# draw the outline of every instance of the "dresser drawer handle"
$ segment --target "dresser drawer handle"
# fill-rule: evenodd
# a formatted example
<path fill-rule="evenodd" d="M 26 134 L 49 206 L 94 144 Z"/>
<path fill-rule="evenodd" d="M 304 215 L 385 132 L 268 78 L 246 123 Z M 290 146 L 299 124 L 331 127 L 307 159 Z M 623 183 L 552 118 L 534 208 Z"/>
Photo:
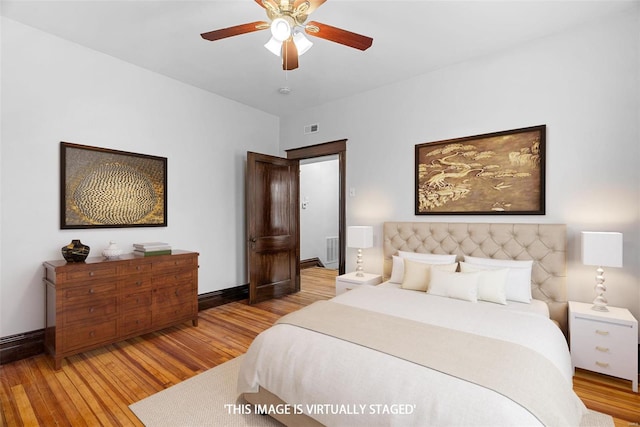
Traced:
<path fill-rule="evenodd" d="M 136 270 L 138 270 L 139 271 L 141 267 L 140 266 L 136 266 Z"/>
<path fill-rule="evenodd" d="M 175 292 L 175 296 L 179 296 L 179 292 L 177 289 Z"/>
<path fill-rule="evenodd" d="M 596 345 L 595 349 L 602 352 L 609 352 L 609 348 L 597 346 Z"/>
<path fill-rule="evenodd" d="M 94 272 L 92 271 L 93 272 L 89 272 L 89 276 L 94 276 Z"/>
<path fill-rule="evenodd" d="M 136 283 L 136 287 L 137 285 L 138 287 L 142 285 L 142 282 L 141 281 L 137 281 Z"/>
<path fill-rule="evenodd" d="M 90 337 L 94 337 L 95 335 L 95 331 L 91 331 L 89 334 Z"/>
<path fill-rule="evenodd" d="M 94 294 L 95 292 L 93 288 L 92 288 L 87 292 L 90 294 Z"/>
<path fill-rule="evenodd" d="M 91 313 L 95 312 L 95 308 L 94 307 L 90 307 L 89 312 Z"/>
<path fill-rule="evenodd" d="M 609 367 L 609 363 L 602 362 L 596 361 L 595 364 L 600 367 L 605 368 Z"/>
<path fill-rule="evenodd" d="M 607 331 L 599 330 L 595 330 L 596 334 L 602 335 L 604 336 L 609 335 L 609 332 Z"/>

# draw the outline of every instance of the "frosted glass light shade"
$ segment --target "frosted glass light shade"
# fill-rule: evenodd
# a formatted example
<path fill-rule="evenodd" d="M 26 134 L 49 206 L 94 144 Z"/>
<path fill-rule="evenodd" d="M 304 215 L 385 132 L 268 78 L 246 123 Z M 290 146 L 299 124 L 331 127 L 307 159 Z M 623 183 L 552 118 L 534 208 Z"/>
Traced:
<path fill-rule="evenodd" d="M 587 265 L 606 267 L 623 267 L 623 237 L 622 233 L 614 232 L 582 232 L 582 264 Z"/>
<path fill-rule="evenodd" d="M 285 19 L 281 18 L 277 18 L 272 21 L 271 26 L 271 31 L 272 35 L 277 41 L 282 42 L 286 40 L 291 36 L 292 30 L 291 24 Z"/>
<path fill-rule="evenodd" d="M 373 247 L 373 228 L 370 226 L 350 226 L 347 230 L 347 246 L 353 248 L 363 249 Z"/>
<path fill-rule="evenodd" d="M 275 55 L 279 57 L 281 54 L 281 50 L 282 42 L 278 42 L 274 37 L 269 38 L 271 39 L 263 46 L 266 48 Z"/>
<path fill-rule="evenodd" d="M 299 56 L 301 56 L 311 48 L 314 44 L 301 32 L 297 30 L 294 34 L 293 39 L 295 45 Z M 270 40 L 263 46 L 275 55 L 280 57 L 282 50 L 282 42 L 277 40 L 275 37 L 271 37 Z"/>
<path fill-rule="evenodd" d="M 314 44 L 305 36 L 303 32 L 299 31 L 294 32 L 293 40 L 297 50 L 299 56 L 301 56 L 310 49 Z"/>

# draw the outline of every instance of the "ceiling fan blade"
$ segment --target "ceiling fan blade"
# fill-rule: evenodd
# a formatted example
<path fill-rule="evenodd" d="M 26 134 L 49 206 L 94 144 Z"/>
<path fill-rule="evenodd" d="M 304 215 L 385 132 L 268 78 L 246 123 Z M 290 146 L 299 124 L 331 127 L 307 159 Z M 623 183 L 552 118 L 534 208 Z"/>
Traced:
<path fill-rule="evenodd" d="M 326 0 L 296 0 L 294 3 L 294 10 L 299 7 L 299 5 L 307 1 L 311 4 L 310 5 L 309 7 L 305 12 L 307 15 L 311 13 L 316 9 L 326 2 Z"/>
<path fill-rule="evenodd" d="M 284 41 L 282 45 L 282 50 L 281 54 L 283 63 L 283 70 L 293 70 L 299 67 L 298 60 L 298 52 L 292 37 Z"/>
<path fill-rule="evenodd" d="M 258 21 L 250 23 L 235 26 L 222 29 L 216 30 L 201 34 L 202 38 L 210 41 L 214 41 L 229 37 L 235 36 L 252 32 L 263 30 L 269 28 L 269 23 L 262 21 Z"/>
<path fill-rule="evenodd" d="M 355 33 L 342 29 L 314 21 L 310 21 L 305 28 L 305 32 L 309 35 L 335 42 L 341 44 L 364 51 L 370 47 L 373 42 L 372 38 Z"/>

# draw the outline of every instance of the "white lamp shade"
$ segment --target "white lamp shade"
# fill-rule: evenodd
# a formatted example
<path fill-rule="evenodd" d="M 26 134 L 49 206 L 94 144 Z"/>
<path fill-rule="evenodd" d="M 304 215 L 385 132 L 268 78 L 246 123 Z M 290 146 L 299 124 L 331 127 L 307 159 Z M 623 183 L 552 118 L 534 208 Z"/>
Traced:
<path fill-rule="evenodd" d="M 360 248 L 358 249 L 371 248 L 373 245 L 373 227 L 369 226 L 350 226 L 347 230 L 347 246 L 353 248 Z"/>
<path fill-rule="evenodd" d="M 603 267 L 623 267 L 623 237 L 622 233 L 614 232 L 582 232 L 582 264 Z"/>

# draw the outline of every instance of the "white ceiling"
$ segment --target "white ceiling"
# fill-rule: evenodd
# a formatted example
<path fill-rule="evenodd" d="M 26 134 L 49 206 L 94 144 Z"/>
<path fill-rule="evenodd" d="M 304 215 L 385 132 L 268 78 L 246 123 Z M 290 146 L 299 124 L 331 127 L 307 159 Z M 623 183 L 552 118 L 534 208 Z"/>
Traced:
<path fill-rule="evenodd" d="M 637 6 L 639 0 L 571 0 L 531 1 L 517 0 L 483 1 L 423 0 L 399 1 L 329 0 L 311 15 L 310 19 L 372 37 L 374 41 L 371 48 L 364 52 L 310 36 L 314 47 L 300 59 L 300 69 L 282 72 L 280 60 L 262 46 L 270 37 L 266 30 L 212 42 L 203 40 L 198 34 L 212 30 L 267 19 L 264 9 L 252 0 L 169 1 L 165 0 L 90 0 L 60 1 L 2 0 L 1 12 L 4 16 L 161 74 L 278 116 L 285 116 L 296 111 L 399 81 L 459 62 L 513 47 L 521 43 L 562 31 L 576 25 L 592 22 Z M 289 95 L 281 95 L 277 89 L 287 86 L 292 90 Z"/>

